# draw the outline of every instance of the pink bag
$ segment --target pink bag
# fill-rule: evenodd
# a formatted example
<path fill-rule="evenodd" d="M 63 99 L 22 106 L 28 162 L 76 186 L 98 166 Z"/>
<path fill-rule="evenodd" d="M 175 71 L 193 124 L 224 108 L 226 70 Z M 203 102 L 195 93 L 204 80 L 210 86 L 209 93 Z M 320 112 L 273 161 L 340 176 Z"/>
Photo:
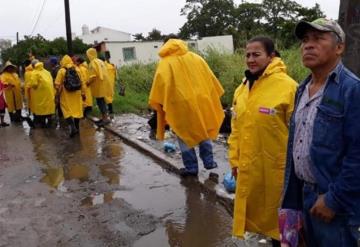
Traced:
<path fill-rule="evenodd" d="M 4 85 L 0 80 L 0 110 L 4 110 L 7 107 L 4 94 Z"/>

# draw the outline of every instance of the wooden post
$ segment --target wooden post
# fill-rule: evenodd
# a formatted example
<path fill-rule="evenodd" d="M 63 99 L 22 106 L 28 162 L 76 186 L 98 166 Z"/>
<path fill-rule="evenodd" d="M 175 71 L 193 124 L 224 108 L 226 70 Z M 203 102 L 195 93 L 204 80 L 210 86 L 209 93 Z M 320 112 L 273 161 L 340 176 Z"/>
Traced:
<path fill-rule="evenodd" d="M 339 20 L 338 20 L 343 29 L 346 34 L 346 48 L 345 53 L 343 57 L 343 61 L 346 66 L 358 76 L 360 76 L 360 64 L 359 60 L 360 56 L 360 0 L 340 0 Z"/>

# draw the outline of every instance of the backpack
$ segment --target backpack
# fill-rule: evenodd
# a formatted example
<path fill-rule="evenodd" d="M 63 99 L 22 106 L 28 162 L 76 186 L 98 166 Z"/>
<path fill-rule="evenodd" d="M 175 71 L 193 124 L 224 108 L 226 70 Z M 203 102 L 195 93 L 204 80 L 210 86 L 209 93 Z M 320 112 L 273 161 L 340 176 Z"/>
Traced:
<path fill-rule="evenodd" d="M 74 67 L 73 67 L 66 69 L 66 70 L 64 82 L 64 86 L 67 91 L 76 91 L 81 89 L 81 81 L 79 76 L 76 71 Z"/>

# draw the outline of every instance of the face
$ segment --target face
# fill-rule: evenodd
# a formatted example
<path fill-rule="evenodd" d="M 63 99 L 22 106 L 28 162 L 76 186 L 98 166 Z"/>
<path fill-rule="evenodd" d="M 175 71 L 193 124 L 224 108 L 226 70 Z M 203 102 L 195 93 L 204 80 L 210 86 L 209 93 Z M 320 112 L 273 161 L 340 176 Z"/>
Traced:
<path fill-rule="evenodd" d="M 337 43 L 332 33 L 328 32 L 322 32 L 315 30 L 309 29 L 305 34 L 301 42 L 301 49 L 302 59 L 304 66 L 310 69 L 314 69 L 323 67 L 336 62 L 341 55 L 344 49 L 344 45 Z"/>
<path fill-rule="evenodd" d="M 252 74 L 256 74 L 264 70 L 268 65 L 270 63 L 273 56 L 268 54 L 267 53 L 262 43 L 257 41 L 256 42 L 252 42 L 247 44 L 246 49 L 246 63 L 249 70 Z"/>

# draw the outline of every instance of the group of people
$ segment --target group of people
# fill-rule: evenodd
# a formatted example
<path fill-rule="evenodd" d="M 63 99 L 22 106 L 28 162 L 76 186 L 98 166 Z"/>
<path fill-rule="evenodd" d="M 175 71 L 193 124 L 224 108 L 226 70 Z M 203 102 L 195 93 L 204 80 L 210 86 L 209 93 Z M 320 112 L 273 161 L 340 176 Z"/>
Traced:
<path fill-rule="evenodd" d="M 286 67 L 270 38 L 264 37 L 256 37 L 247 42 L 245 51 L 247 68 L 244 80 L 234 93 L 232 112 L 231 133 L 228 139 L 229 151 L 229 160 L 236 183 L 233 235 L 243 239 L 246 232 L 259 233 L 271 238 L 273 246 L 357 246 L 360 236 L 360 125 L 357 121 L 360 117 L 360 80 L 342 64 L 341 57 L 345 48 L 345 34 L 336 21 L 321 18 L 310 22 L 301 21 L 296 27 L 295 33 L 301 43 L 300 48 L 303 65 L 309 69 L 311 73 L 304 81 L 298 84 L 287 73 Z M 168 39 L 161 48 L 159 54 L 161 58 L 156 71 L 149 98 L 149 104 L 157 113 L 157 139 L 164 139 L 165 125 L 169 125 L 177 135 L 184 165 L 181 176 L 198 176 L 198 161 L 194 147 L 199 146 L 200 156 L 206 169 L 213 169 L 218 166 L 214 160 L 211 141 L 217 137 L 224 115 L 220 100 L 224 92 L 220 83 L 204 60 L 199 56 L 188 50 L 186 43 L 178 39 Z"/>
<path fill-rule="evenodd" d="M 89 64 L 80 56 L 72 56 L 66 55 L 62 57 L 59 65 L 57 58 L 53 57 L 49 59 L 50 65 L 49 71 L 44 67 L 44 63 L 38 60 L 33 56 L 24 62 L 25 69 L 24 78 L 24 83 L 22 84 L 19 78 L 17 66 L 13 65 L 10 61 L 6 62 L 1 72 L 0 81 L 0 124 L 2 128 L 10 125 L 4 121 L 5 109 L 6 107 L 9 114 L 11 122 L 19 122 L 27 119 L 31 126 L 37 128 L 44 128 L 53 126 L 53 117 L 56 111 L 58 116 L 64 119 L 69 127 L 69 134 L 71 138 L 79 133 L 79 123 L 80 119 L 87 115 L 92 111 L 93 101 L 94 97 L 102 115 L 101 119 L 97 124 L 102 125 L 110 123 L 109 114 L 113 114 L 113 109 L 112 105 L 116 78 L 117 73 L 114 65 L 110 63 L 108 58 L 103 57 L 99 59 L 95 48 L 89 48 L 86 53 Z M 33 114 L 33 119 L 22 117 L 23 99 L 24 97 L 29 114 Z"/>

